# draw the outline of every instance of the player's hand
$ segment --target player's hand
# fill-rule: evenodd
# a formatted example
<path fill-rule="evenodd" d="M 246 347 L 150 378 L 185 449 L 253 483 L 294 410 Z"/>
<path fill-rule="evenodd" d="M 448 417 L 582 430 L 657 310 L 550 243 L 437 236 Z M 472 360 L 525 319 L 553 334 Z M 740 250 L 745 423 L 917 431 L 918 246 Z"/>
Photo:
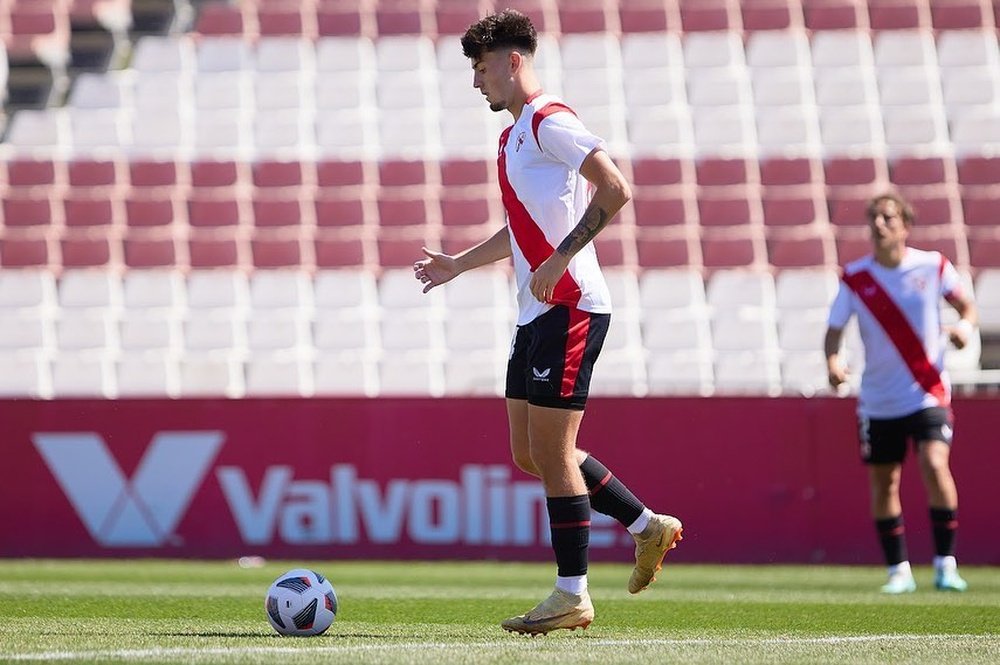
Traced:
<path fill-rule="evenodd" d="M 422 251 L 427 258 L 416 261 L 413 265 L 415 278 L 424 284 L 423 293 L 426 293 L 433 288 L 449 281 L 460 273 L 455 258 L 449 255 L 432 251 L 423 246 Z"/>
<path fill-rule="evenodd" d="M 842 385 L 847 382 L 848 377 L 845 368 L 838 364 L 830 364 L 828 367 L 828 380 L 831 387 L 836 390 Z"/>
<path fill-rule="evenodd" d="M 963 349 L 968 343 L 969 339 L 967 330 L 961 326 L 950 326 L 945 329 L 952 345 L 957 349 Z"/>
<path fill-rule="evenodd" d="M 569 260 L 556 251 L 543 262 L 539 266 L 533 273 L 529 287 L 532 294 L 539 302 L 550 302 L 553 296 L 555 287 L 566 271 Z"/>

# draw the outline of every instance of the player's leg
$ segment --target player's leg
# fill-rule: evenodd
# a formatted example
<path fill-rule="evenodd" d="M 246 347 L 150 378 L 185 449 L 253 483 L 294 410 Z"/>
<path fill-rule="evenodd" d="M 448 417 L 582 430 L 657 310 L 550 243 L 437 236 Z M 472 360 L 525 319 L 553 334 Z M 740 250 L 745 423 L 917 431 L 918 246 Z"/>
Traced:
<path fill-rule="evenodd" d="M 542 634 L 561 628 L 587 627 L 595 614 L 587 589 L 587 560 L 591 514 L 590 501 L 577 461 L 575 445 L 586 396 L 575 390 L 575 378 L 580 372 L 581 360 L 591 332 L 590 315 L 564 307 L 556 307 L 519 329 L 508 366 L 508 411 L 512 426 L 521 427 L 525 414 L 514 401 L 524 392 L 528 395 L 527 420 L 529 462 L 518 463 L 523 468 L 533 469 L 540 477 L 545 489 L 552 544 L 558 568 L 555 590 L 549 597 L 527 613 L 506 619 L 501 625 L 506 630 L 523 633 Z M 523 461 L 523 439 L 511 435 L 512 454 Z M 589 383 L 589 365 L 584 371 Z"/>
<path fill-rule="evenodd" d="M 945 409 L 928 409 L 920 414 L 920 428 L 916 436 L 919 465 L 923 482 L 927 492 L 935 551 L 934 562 L 936 589 L 947 591 L 964 591 L 967 587 L 966 581 L 958 574 L 955 556 L 955 544 L 957 529 L 958 492 L 950 467 L 951 436 L 950 413 Z"/>
<path fill-rule="evenodd" d="M 895 594 L 911 592 L 916 588 L 907 554 L 904 525 L 899 491 L 903 459 L 906 451 L 906 433 L 902 419 L 872 420 L 862 418 L 859 429 L 862 460 L 867 464 L 870 490 L 871 513 L 888 571 L 888 582 L 880 589 L 885 593 Z"/>

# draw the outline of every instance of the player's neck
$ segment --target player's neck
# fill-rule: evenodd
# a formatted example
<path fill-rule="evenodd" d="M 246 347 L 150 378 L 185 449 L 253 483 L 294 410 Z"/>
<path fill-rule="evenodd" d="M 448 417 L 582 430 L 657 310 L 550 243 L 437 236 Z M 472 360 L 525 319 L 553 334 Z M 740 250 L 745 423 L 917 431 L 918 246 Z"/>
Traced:
<path fill-rule="evenodd" d="M 513 102 L 508 109 L 516 123 L 520 117 L 525 105 L 540 92 L 541 86 L 536 75 L 532 73 L 522 76 L 517 85 Z"/>
<path fill-rule="evenodd" d="M 874 256 L 876 263 L 888 268 L 896 268 L 901 264 L 906 251 L 906 245 L 897 245 L 892 247 L 876 249 Z"/>

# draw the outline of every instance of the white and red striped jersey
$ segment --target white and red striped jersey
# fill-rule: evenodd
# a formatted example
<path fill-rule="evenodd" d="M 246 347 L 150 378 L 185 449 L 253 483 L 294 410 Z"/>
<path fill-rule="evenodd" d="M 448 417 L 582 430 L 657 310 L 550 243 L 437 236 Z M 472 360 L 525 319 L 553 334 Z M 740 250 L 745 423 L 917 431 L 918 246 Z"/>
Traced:
<path fill-rule="evenodd" d="M 564 304 L 591 313 L 611 313 L 610 294 L 599 265 L 593 243 L 589 243 L 573 257 L 564 276 L 556 285 L 551 303 L 541 303 L 534 298 L 529 287 L 532 273 L 554 250 L 580 221 L 592 195 L 592 186 L 578 171 L 584 160 L 595 148 L 603 148 L 604 141 L 589 132 L 571 109 L 553 95 L 537 93 L 528 99 L 517 121 L 502 132 L 499 142 L 498 169 L 502 198 L 506 212 L 518 292 L 518 325 L 524 325 L 550 309 L 553 304 Z"/>
<path fill-rule="evenodd" d="M 843 329 L 853 315 L 857 315 L 860 332 L 865 351 L 865 364 L 861 382 L 858 410 L 860 415 L 871 418 L 896 418 L 933 406 L 950 405 L 951 386 L 943 366 L 944 354 L 948 341 L 943 329 L 941 314 L 941 298 L 961 292 L 960 276 L 948 259 L 938 252 L 907 248 L 900 265 L 894 268 L 882 266 L 870 255 L 848 264 L 844 270 L 839 291 L 831 307 L 828 320 L 830 328 Z"/>

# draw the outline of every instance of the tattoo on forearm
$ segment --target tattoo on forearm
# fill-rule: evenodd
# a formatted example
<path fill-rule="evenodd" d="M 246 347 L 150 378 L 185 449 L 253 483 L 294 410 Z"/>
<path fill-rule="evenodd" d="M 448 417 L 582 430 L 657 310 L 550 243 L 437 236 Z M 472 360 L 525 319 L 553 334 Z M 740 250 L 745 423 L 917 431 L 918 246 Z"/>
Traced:
<path fill-rule="evenodd" d="M 596 205 L 592 204 L 587 208 L 580 221 L 559 245 L 556 251 L 563 256 L 573 255 L 593 239 L 607 224 L 609 220 L 608 213 Z"/>

